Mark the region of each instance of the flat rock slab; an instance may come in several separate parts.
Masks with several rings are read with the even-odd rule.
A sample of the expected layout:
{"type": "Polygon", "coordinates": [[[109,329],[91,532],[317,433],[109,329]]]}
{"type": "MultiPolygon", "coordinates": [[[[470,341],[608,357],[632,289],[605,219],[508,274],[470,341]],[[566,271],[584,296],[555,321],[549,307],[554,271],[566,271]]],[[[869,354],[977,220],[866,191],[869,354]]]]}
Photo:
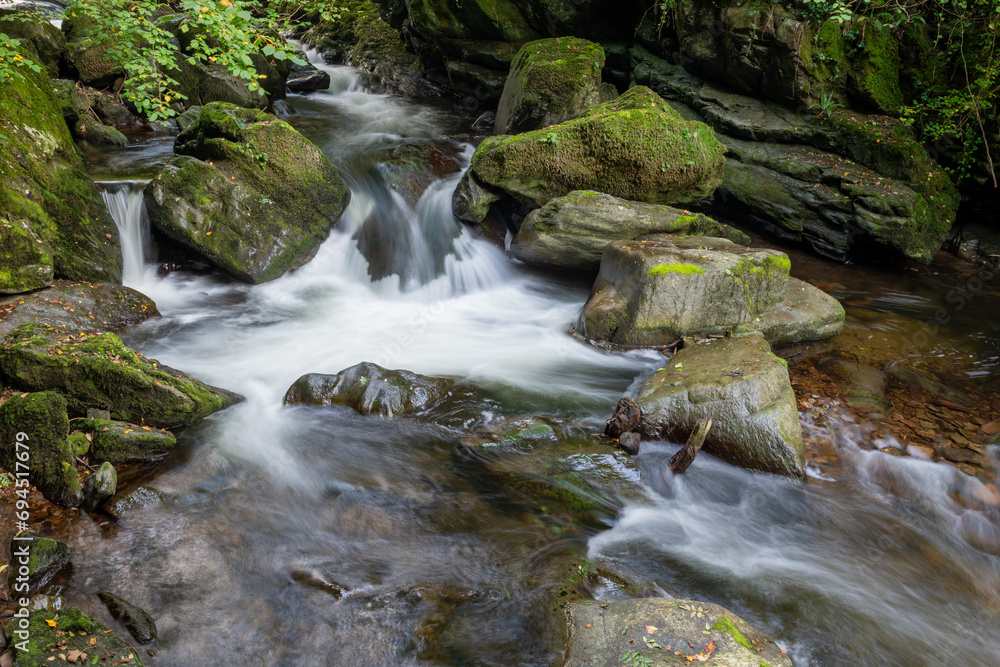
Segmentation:
{"type": "Polygon", "coordinates": [[[674,598],[645,598],[624,600],[610,603],[578,602],[569,604],[566,609],[569,622],[569,642],[565,666],[570,667],[619,667],[624,664],[659,666],[688,666],[701,663],[717,667],[791,667],[791,661],[774,642],[753,626],[726,609],[714,604],[674,598]],[[636,654],[648,662],[628,658],[636,654]]]}
{"type": "Polygon", "coordinates": [[[779,251],[747,248],[724,239],[699,236],[652,235],[638,240],[613,242],[604,249],[598,278],[581,316],[582,331],[588,339],[620,345],[645,345],[666,344],[685,334],[718,332],[746,323],[774,307],[784,298],[790,264],[788,257],[779,251]]]}
{"type": "Polygon", "coordinates": [[[666,365],[645,382],[637,399],[642,415],[638,431],[646,438],[684,442],[701,419],[712,419],[714,423],[702,449],[726,461],[748,469],[802,477],[804,473],[804,457],[802,438],[794,392],[789,381],[786,362],[772,354],[769,345],[759,333],[698,344],[686,339],[685,346],[666,365]]]}
{"type": "Polygon", "coordinates": [[[74,423],[80,430],[91,436],[91,445],[88,452],[92,461],[109,462],[116,465],[131,462],[152,462],[163,458],[176,445],[176,438],[168,431],[147,426],[142,426],[120,421],[88,418],[74,423]]]}
{"type": "Polygon", "coordinates": [[[750,239],[746,234],[703,215],[667,206],[631,201],[594,191],[574,191],[565,196],[553,199],[544,206],[531,212],[524,220],[510,247],[512,254],[521,261],[536,266],[597,272],[603,251],[613,241],[635,239],[649,234],[658,233],[721,237],[742,245],[749,245],[750,239]]]}
{"type": "Polygon", "coordinates": [[[776,347],[796,343],[826,339],[837,335],[842,331],[845,318],[844,308],[836,299],[809,283],[790,277],[785,290],[784,300],[774,308],[753,319],[752,326],[760,331],[772,346],[776,347]]]}
{"type": "Polygon", "coordinates": [[[153,300],[132,288],[105,283],[92,283],[57,280],[48,288],[6,299],[0,307],[0,337],[6,336],[11,331],[22,324],[30,322],[40,322],[61,328],[85,331],[111,331],[116,333],[149,319],[160,315],[153,300]]]}

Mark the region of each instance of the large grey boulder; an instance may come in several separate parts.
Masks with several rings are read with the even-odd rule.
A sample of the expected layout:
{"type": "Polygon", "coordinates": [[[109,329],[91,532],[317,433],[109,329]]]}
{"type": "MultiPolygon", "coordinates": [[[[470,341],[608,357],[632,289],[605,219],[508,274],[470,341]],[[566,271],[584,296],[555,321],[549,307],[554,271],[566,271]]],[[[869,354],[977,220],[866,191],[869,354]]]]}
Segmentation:
{"type": "Polygon", "coordinates": [[[778,304],[784,296],[790,264],[786,254],[774,250],[745,248],[725,239],[671,235],[652,235],[635,241],[617,241],[606,246],[591,297],[583,309],[578,327],[588,339],[618,345],[647,345],[667,343],[683,335],[722,331],[749,322],[778,304]]]}
{"type": "Polygon", "coordinates": [[[389,417],[422,411],[432,407],[447,395],[454,383],[451,379],[422,376],[405,370],[390,370],[369,362],[362,362],[335,375],[307,374],[299,378],[287,391],[283,401],[285,405],[344,405],[361,413],[389,417]]]}
{"type": "Polygon", "coordinates": [[[801,477],[804,473],[804,454],[795,396],[789,380],[786,362],[774,355],[765,339],[757,331],[748,334],[699,344],[690,339],[685,339],[685,345],[667,364],[644,383],[637,399],[642,414],[638,430],[646,438],[684,442],[701,419],[713,419],[713,424],[702,449],[724,460],[749,469],[801,477]]]}
{"type": "Polygon", "coordinates": [[[738,230],[715,221],[707,216],[661,205],[630,201],[595,191],[575,191],[551,201],[528,214],[510,245],[511,252],[518,260],[537,266],[597,272],[604,249],[611,241],[636,238],[653,233],[679,234],[727,238],[742,245],[749,245],[750,238],[738,230]]]}
{"type": "Polygon", "coordinates": [[[578,117],[588,108],[600,102],[601,72],[605,62],[604,52],[600,45],[574,37],[561,37],[530,42],[521,47],[511,65],[498,106],[495,127],[495,134],[515,134],[557,124],[578,117]]]}
{"type": "Polygon", "coordinates": [[[203,106],[196,121],[176,137],[175,155],[146,188],[146,197],[151,223],[164,234],[201,255],[211,263],[236,278],[253,284],[272,280],[310,260],[346,208],[350,195],[338,172],[317,147],[283,121],[266,113],[217,102],[203,106]]]}
{"type": "Polygon", "coordinates": [[[566,607],[569,626],[569,639],[565,665],[576,667],[619,667],[625,661],[635,665],[643,664],[651,667],[688,666],[701,663],[721,667],[791,667],[791,660],[761,631],[723,607],[709,603],[675,598],[640,598],[598,604],[594,602],[574,602],[566,607]],[[639,657],[626,661],[621,657],[627,654],[639,657]]]}
{"type": "Polygon", "coordinates": [[[5,309],[0,326],[0,338],[22,324],[33,322],[42,322],[67,329],[91,332],[109,331],[118,332],[160,315],[153,300],[132,288],[105,283],[99,284],[60,280],[55,280],[51,287],[18,296],[2,304],[5,309]]]}

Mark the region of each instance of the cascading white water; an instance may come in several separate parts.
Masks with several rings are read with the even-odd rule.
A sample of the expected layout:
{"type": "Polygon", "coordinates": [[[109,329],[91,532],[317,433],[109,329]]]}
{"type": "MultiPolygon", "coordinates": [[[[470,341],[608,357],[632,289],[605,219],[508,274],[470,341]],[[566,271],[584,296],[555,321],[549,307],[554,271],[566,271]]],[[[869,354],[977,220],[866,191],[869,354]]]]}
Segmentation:
{"type": "Polygon", "coordinates": [[[145,270],[145,251],[149,236],[148,230],[149,224],[144,202],[143,191],[146,181],[117,181],[113,182],[99,182],[102,197],[117,226],[119,232],[123,262],[123,284],[130,286],[138,286],[144,282],[145,270]]]}

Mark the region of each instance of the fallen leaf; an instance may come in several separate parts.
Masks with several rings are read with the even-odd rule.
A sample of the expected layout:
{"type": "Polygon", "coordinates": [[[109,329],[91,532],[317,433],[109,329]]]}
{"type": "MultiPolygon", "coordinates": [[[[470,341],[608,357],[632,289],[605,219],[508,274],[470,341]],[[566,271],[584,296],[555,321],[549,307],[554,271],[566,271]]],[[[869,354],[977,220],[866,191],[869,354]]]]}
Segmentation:
{"type": "Polygon", "coordinates": [[[57,624],[55,620],[52,620],[46,619],[46,624],[47,624],[51,627],[56,627],[57,624]]]}
{"type": "Polygon", "coordinates": [[[646,633],[652,635],[656,633],[658,629],[656,626],[646,625],[644,628],[646,633]]]}

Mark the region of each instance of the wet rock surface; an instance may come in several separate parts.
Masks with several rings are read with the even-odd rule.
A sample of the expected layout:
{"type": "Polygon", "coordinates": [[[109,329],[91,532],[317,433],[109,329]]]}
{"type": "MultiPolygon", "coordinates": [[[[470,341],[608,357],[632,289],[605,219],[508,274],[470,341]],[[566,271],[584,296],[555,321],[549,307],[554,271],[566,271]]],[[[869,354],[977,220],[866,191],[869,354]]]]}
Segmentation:
{"type": "Polygon", "coordinates": [[[637,399],[642,415],[638,431],[645,438],[684,442],[700,420],[710,419],[714,422],[702,449],[724,460],[749,469],[801,477],[804,473],[804,454],[795,395],[790,384],[786,362],[772,354],[766,340],[758,333],[712,341],[702,344],[688,343],[644,384],[637,399]]]}
{"type": "Polygon", "coordinates": [[[112,593],[106,592],[98,592],[98,597],[105,605],[113,617],[124,625],[139,644],[154,641],[157,637],[157,631],[154,619],[143,609],[112,593]]]}
{"type": "Polygon", "coordinates": [[[405,370],[390,370],[368,362],[364,362],[333,375],[309,374],[300,377],[287,391],[283,401],[285,405],[342,405],[350,407],[363,414],[391,417],[407,413],[416,413],[428,409],[445,397],[454,385],[454,380],[421,376],[405,370]]]}

